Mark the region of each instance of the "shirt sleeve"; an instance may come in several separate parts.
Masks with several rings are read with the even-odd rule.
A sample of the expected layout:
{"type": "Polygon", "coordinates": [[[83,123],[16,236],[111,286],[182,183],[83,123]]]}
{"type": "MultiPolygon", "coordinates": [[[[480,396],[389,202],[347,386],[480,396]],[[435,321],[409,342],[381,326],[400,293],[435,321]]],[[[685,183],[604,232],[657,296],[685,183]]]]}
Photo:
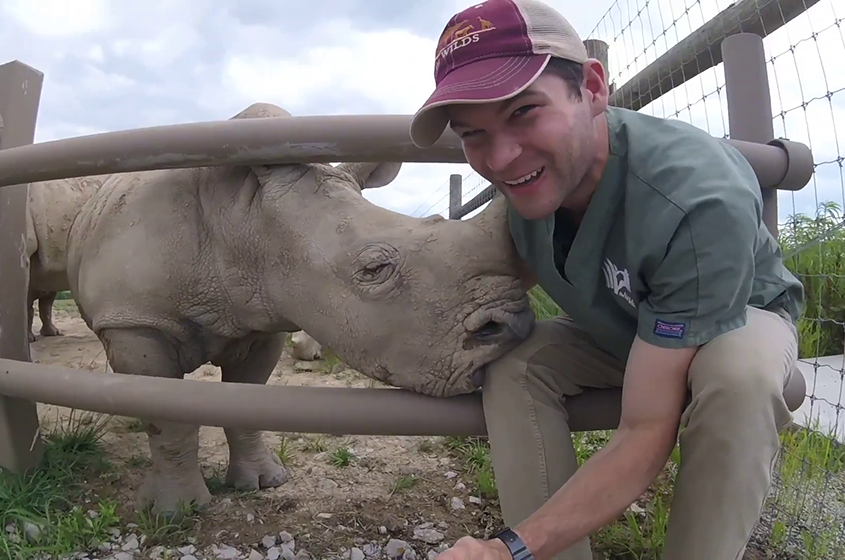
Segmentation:
{"type": "Polygon", "coordinates": [[[663,348],[683,348],[703,345],[719,335],[745,325],[747,304],[752,290],[755,272],[755,250],[762,221],[762,200],[755,196],[752,186],[733,183],[722,189],[703,189],[704,193],[687,206],[674,229],[667,234],[667,242],[654,245],[660,250],[660,257],[645,282],[648,288],[646,298],[639,304],[637,333],[640,338],[649,343],[663,348]]]}

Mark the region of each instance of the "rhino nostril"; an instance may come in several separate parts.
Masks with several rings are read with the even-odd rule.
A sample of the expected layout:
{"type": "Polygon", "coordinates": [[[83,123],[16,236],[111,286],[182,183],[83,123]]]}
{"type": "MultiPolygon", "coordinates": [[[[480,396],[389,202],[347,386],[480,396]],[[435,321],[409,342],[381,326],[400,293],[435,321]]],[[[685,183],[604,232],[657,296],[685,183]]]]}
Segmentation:
{"type": "Polygon", "coordinates": [[[483,346],[509,345],[522,340],[530,334],[534,320],[534,313],[527,305],[524,309],[514,312],[499,310],[481,312],[471,319],[476,319],[473,325],[479,325],[476,329],[468,328],[462,347],[467,350],[483,346]]]}
{"type": "Polygon", "coordinates": [[[482,325],[480,328],[473,333],[473,337],[480,341],[485,341],[496,338],[502,335],[506,327],[503,323],[496,322],[491,320],[482,325]]]}

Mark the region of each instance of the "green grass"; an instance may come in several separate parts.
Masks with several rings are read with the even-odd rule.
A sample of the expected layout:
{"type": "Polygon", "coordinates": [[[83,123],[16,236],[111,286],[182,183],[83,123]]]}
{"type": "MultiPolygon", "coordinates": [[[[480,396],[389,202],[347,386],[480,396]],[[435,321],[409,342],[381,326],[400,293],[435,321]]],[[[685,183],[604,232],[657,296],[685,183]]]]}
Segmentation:
{"type": "Polygon", "coordinates": [[[337,467],[345,467],[351,465],[356,459],[354,455],[349,448],[341,446],[332,451],[329,456],[329,463],[337,467]]]}
{"type": "Polygon", "coordinates": [[[81,482],[108,473],[112,466],[102,459],[105,455],[100,439],[106,424],[89,414],[84,414],[78,422],[72,418],[68,425],[44,436],[45,450],[43,461],[39,469],[23,476],[16,476],[4,470],[0,475],[0,558],[15,560],[31,559],[43,554],[57,557],[77,551],[96,552],[98,545],[111,539],[110,531],[118,526],[117,503],[109,501],[92,502],[83,508],[76,505],[85,502],[81,482]]]}
{"type": "Polygon", "coordinates": [[[800,214],[791,217],[788,222],[780,227],[779,240],[786,259],[786,265],[801,281],[805,289],[805,312],[799,324],[800,344],[800,357],[812,357],[843,353],[845,334],[843,326],[845,319],[845,228],[836,230],[836,226],[845,219],[839,206],[834,203],[820,204],[816,218],[800,214]],[[826,234],[826,239],[813,245],[814,240],[826,234]]]}

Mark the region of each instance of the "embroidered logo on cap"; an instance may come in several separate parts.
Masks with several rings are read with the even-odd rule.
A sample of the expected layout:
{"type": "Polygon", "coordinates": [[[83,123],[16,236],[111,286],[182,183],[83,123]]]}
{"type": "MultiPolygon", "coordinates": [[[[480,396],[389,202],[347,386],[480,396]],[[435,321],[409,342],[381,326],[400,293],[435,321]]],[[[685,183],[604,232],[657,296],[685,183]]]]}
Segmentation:
{"type": "Polygon", "coordinates": [[[475,20],[465,19],[445,29],[438,43],[438,50],[436,64],[436,68],[448,56],[457,50],[479,41],[482,33],[496,29],[492,22],[481,17],[477,16],[475,20]]]}

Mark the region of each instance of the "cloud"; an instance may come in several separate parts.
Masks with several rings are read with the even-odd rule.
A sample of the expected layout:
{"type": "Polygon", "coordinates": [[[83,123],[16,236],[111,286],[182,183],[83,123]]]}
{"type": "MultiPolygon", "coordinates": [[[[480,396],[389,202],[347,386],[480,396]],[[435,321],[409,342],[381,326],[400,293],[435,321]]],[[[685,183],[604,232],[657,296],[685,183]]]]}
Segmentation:
{"type": "MultiPolygon", "coordinates": [[[[111,0],[81,0],[71,3],[55,0],[4,0],[0,5],[0,51],[45,73],[36,142],[105,131],[228,118],[256,100],[276,103],[296,115],[390,113],[413,113],[433,88],[432,63],[435,42],[450,15],[469,4],[463,1],[396,2],[392,0],[330,0],[292,3],[269,0],[225,0],[195,4],[173,0],[147,0],[141,4],[111,0]]],[[[845,130],[843,75],[829,66],[845,56],[833,9],[833,0],[822,0],[806,14],[765,41],[768,57],[785,52],[769,65],[775,111],[798,107],[775,121],[776,134],[812,144],[819,166],[813,183],[800,193],[780,193],[781,220],[795,209],[812,212],[818,199],[845,202],[837,160],[844,153],[836,135],[845,130]]],[[[651,1],[641,11],[623,0],[586,3],[569,0],[550,0],[586,38],[589,34],[610,42],[610,74],[618,86],[731,2],[698,3],[687,11],[680,0],[651,1]]],[[[464,202],[484,183],[467,165],[406,164],[394,184],[365,194],[374,203],[405,213],[447,213],[449,174],[465,176],[464,202]]],[[[675,115],[720,136],[726,132],[727,112],[721,67],[664,96],[643,110],[657,114],[675,115]]]]}
{"type": "MultiPolygon", "coordinates": [[[[31,1],[7,0],[0,4],[0,51],[45,73],[36,142],[114,130],[228,118],[256,100],[278,104],[295,115],[320,114],[413,113],[433,88],[433,54],[436,40],[450,15],[469,4],[455,0],[420,2],[396,2],[392,0],[355,0],[285,3],[268,0],[230,0],[194,4],[172,0],[150,0],[140,3],[99,0],[80,0],[71,4],[57,0],[31,1]]],[[[408,163],[391,186],[365,193],[372,202],[400,212],[444,212],[448,206],[448,182],[450,173],[470,174],[469,165],[408,163]]],[[[578,14],[572,20],[585,34],[600,15],[599,9],[586,9],[572,0],[551,2],[562,11],[578,14]]]]}
{"type": "Polygon", "coordinates": [[[36,4],[25,0],[6,0],[3,5],[4,12],[16,20],[28,33],[40,38],[47,38],[66,37],[99,31],[109,26],[109,8],[105,0],[75,0],[72,4],[58,0],[40,0],[36,4]]]}

